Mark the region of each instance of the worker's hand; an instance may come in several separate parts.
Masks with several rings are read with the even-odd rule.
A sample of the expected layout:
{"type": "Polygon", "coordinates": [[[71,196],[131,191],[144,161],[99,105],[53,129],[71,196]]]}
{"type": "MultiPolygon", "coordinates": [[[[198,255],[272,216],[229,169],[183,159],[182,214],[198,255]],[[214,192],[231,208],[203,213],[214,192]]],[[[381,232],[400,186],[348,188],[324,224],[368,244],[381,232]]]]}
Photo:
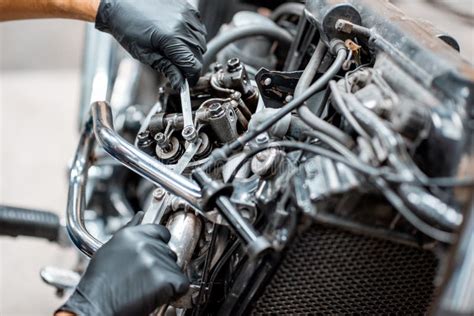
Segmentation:
{"type": "Polygon", "coordinates": [[[112,34],[124,48],[130,52],[132,56],[155,69],[162,72],[166,75],[174,89],[178,90],[183,82],[183,75],[189,80],[190,84],[197,82],[202,66],[202,55],[206,49],[205,28],[201,22],[199,14],[186,0],[101,0],[96,18],[96,28],[112,34]]]}
{"type": "MultiPolygon", "coordinates": [[[[187,292],[189,282],[176,263],[176,256],[167,244],[170,238],[168,230],[163,226],[152,224],[140,225],[142,226],[127,227],[116,233],[113,238],[96,252],[75,291],[65,304],[60,310],[80,315],[149,315],[154,309],[187,292]]],[[[138,222],[135,217],[134,222],[138,222]]]]}

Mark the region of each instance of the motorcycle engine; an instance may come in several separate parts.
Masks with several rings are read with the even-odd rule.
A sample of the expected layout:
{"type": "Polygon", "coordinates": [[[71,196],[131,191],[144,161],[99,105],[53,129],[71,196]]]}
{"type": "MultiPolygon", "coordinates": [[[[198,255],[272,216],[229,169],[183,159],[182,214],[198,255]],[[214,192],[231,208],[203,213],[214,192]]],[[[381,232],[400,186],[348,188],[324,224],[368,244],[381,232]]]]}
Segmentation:
{"type": "MultiPolygon", "coordinates": [[[[472,113],[466,110],[474,89],[474,78],[453,49],[396,10],[387,2],[368,3],[363,0],[345,1],[307,1],[306,5],[287,2],[268,15],[244,11],[238,12],[209,43],[201,78],[191,89],[186,82],[178,93],[162,82],[153,106],[126,106],[115,119],[121,121],[121,135],[134,143],[135,148],[125,150],[102,143],[107,152],[127,167],[145,177],[138,177],[120,165],[113,165],[110,174],[99,181],[87,207],[105,209],[100,189],[106,187],[106,196],[116,197],[111,207],[121,210],[145,209],[144,223],[166,224],[171,233],[170,247],[177,253],[178,262],[190,279],[191,287],[185,296],[158,310],[158,314],[202,315],[217,314],[314,314],[318,313],[425,314],[431,307],[448,265],[447,253],[459,234],[469,196],[469,180],[464,179],[471,157],[472,132],[466,127],[472,113]],[[122,159],[135,150],[141,152],[126,160],[122,159]]],[[[103,111],[100,107],[94,119],[100,123],[103,111]]]]}

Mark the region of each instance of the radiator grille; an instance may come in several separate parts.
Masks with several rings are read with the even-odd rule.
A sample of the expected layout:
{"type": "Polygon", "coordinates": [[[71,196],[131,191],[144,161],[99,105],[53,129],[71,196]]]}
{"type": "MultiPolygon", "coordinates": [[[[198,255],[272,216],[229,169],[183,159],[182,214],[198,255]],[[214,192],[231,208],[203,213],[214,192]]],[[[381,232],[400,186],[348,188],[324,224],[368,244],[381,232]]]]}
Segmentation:
{"type": "Polygon", "coordinates": [[[316,226],[307,231],[293,243],[286,257],[253,309],[253,315],[298,314],[330,313],[337,314],[359,313],[364,314],[422,314],[426,312],[432,299],[434,288],[433,282],[437,265],[436,257],[430,252],[378,239],[353,234],[335,229],[316,226]]]}

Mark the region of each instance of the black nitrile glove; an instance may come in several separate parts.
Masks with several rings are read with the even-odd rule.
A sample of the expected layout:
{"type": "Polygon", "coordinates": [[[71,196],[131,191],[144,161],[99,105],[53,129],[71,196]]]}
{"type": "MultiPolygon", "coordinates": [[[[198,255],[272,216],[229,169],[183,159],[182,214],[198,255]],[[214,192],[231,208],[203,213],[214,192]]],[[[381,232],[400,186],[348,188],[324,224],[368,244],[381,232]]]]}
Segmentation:
{"type": "Polygon", "coordinates": [[[96,19],[96,29],[112,34],[123,47],[130,52],[132,56],[155,69],[162,72],[166,75],[174,89],[179,90],[184,80],[183,75],[188,79],[191,85],[198,81],[202,65],[202,55],[206,49],[205,28],[201,22],[199,14],[186,0],[101,0],[96,19]]]}
{"type": "Polygon", "coordinates": [[[138,215],[123,229],[118,232],[103,246],[96,252],[76,289],[69,299],[59,310],[71,312],[77,315],[102,315],[106,316],[119,315],[148,315],[158,306],[168,303],[173,299],[186,293],[189,286],[188,280],[176,263],[176,256],[167,244],[170,238],[168,230],[163,226],[152,224],[130,227],[138,223],[140,215],[138,215]]]}

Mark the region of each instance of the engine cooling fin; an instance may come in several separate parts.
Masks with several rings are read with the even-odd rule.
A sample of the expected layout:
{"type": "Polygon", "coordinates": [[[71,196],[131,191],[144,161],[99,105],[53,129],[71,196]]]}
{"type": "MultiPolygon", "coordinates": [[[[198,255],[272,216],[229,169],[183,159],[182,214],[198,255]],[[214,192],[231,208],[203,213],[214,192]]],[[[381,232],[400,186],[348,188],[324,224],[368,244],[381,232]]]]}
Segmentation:
{"type": "Polygon", "coordinates": [[[391,314],[426,314],[433,297],[435,276],[438,263],[436,256],[431,252],[387,241],[361,235],[357,235],[341,230],[319,226],[313,226],[294,241],[290,247],[285,258],[271,281],[255,304],[252,315],[312,314],[316,313],[333,314],[370,314],[374,315],[391,314]]]}

